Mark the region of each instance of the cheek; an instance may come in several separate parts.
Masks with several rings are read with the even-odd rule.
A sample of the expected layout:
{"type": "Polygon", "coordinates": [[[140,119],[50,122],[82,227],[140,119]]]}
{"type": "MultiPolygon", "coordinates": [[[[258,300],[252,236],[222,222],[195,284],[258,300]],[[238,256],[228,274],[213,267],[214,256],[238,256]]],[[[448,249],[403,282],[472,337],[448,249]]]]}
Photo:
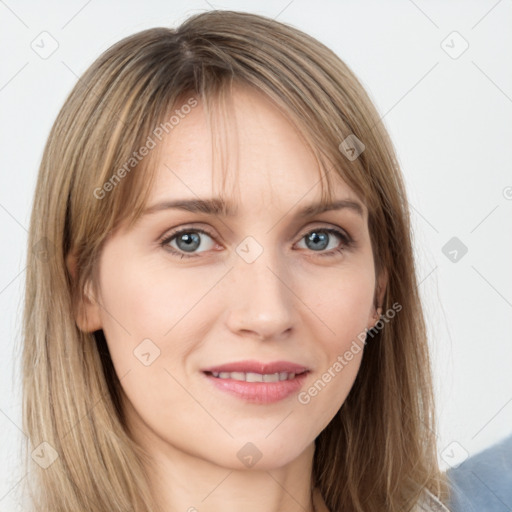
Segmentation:
{"type": "MultiPolygon", "coordinates": [[[[309,414],[317,419],[323,429],[328,424],[344,402],[358,374],[364,350],[365,331],[373,305],[375,280],[373,270],[373,260],[369,260],[370,264],[361,265],[357,269],[345,267],[328,276],[318,277],[316,281],[315,293],[309,295],[309,303],[314,314],[311,319],[320,356],[315,370],[307,381],[298,397],[298,402],[308,410],[309,414]]],[[[310,286],[312,281],[308,280],[310,286]]]]}
{"type": "Polygon", "coordinates": [[[297,397],[298,403],[307,410],[308,416],[315,418],[314,428],[321,430],[326,427],[344,403],[354,383],[359,371],[364,351],[365,328],[366,316],[350,304],[350,308],[333,310],[332,316],[326,318],[326,322],[330,322],[329,328],[335,332],[315,339],[319,341],[319,352],[320,356],[314,370],[308,378],[297,397]]]}
{"type": "Polygon", "coordinates": [[[139,368],[142,356],[143,362],[147,362],[148,356],[143,354],[150,353],[149,359],[154,360],[162,355],[162,341],[164,334],[172,328],[175,322],[174,318],[180,308],[179,301],[169,304],[169,296],[176,296],[180,284],[175,280],[163,283],[162,279],[157,280],[152,272],[134,258],[120,257],[113,251],[105,251],[103,256],[100,279],[101,292],[100,303],[103,328],[113,362],[119,376],[139,368]]]}
{"type": "Polygon", "coordinates": [[[113,364],[127,399],[127,407],[133,408],[147,420],[157,417],[163,422],[171,421],[169,403],[178,401],[183,412],[193,405],[177,398],[183,396],[183,391],[172,376],[176,376],[179,383],[182,379],[177,370],[181,368],[188,350],[186,336],[192,336],[186,331],[188,316],[198,298],[193,297],[191,293],[182,293],[187,287],[177,272],[171,278],[162,270],[128,258],[117,260],[114,254],[106,253],[100,278],[103,328],[113,364]]]}
{"type": "Polygon", "coordinates": [[[306,297],[306,303],[311,305],[311,309],[316,315],[319,324],[323,325],[323,334],[321,338],[329,352],[334,349],[341,350],[347,342],[362,332],[367,327],[373,308],[375,281],[373,270],[373,261],[370,260],[369,264],[360,264],[341,268],[332,272],[326,272],[307,279],[307,287],[310,293],[306,295],[306,288],[302,288],[302,296],[306,297]]]}
{"type": "Polygon", "coordinates": [[[209,301],[208,292],[221,276],[212,275],[212,270],[196,268],[189,272],[181,272],[167,264],[147,262],[142,258],[120,258],[113,250],[109,253],[105,251],[100,278],[103,328],[114,365],[119,376],[131,372],[131,379],[142,372],[140,376],[147,383],[153,372],[143,364],[153,361],[151,368],[165,368],[174,374],[182,372],[188,355],[200,339],[205,336],[208,326],[208,310],[218,305],[218,300],[213,306],[209,301]]]}
{"type": "Polygon", "coordinates": [[[132,336],[153,338],[160,340],[190,311],[193,305],[200,297],[200,289],[190,283],[190,277],[180,272],[171,272],[167,269],[150,263],[146,264],[143,259],[127,258],[115,261],[114,255],[110,255],[105,258],[102,275],[100,281],[104,305],[103,318],[105,324],[117,330],[115,324],[121,325],[132,336]]]}

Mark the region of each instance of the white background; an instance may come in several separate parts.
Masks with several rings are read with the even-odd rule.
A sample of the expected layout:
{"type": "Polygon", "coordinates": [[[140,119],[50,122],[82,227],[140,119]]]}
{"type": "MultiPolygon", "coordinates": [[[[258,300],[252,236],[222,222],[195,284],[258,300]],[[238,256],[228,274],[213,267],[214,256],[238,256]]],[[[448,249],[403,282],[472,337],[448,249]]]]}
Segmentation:
{"type": "Polygon", "coordinates": [[[19,483],[29,477],[19,468],[21,431],[20,382],[18,364],[27,231],[36,177],[44,143],[64,99],[79,77],[100,53],[126,35],[155,26],[175,26],[191,14],[214,8],[241,10],[267,15],[300,28],[329,46],[354,70],[374,101],[393,140],[407,185],[412,213],[421,292],[425,306],[434,363],[439,422],[439,455],[444,469],[512,434],[512,61],[511,0],[453,2],[400,0],[384,2],[356,1],[258,1],[210,3],[199,1],[104,2],[79,0],[39,3],[8,0],[0,2],[0,32],[2,65],[0,71],[1,145],[0,224],[1,229],[0,306],[0,511],[22,510],[16,505],[19,483]],[[30,46],[40,41],[44,30],[59,43],[56,51],[44,60],[30,46]],[[453,236],[457,237],[469,251],[453,263],[441,250],[453,236]],[[463,47],[463,39],[470,45],[464,53],[452,59],[463,47]]]}

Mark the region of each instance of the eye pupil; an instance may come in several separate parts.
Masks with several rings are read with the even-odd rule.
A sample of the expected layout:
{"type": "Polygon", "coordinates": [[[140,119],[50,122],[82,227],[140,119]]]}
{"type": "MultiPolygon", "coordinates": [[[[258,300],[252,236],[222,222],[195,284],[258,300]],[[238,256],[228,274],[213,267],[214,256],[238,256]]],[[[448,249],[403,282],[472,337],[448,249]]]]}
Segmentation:
{"type": "Polygon", "coordinates": [[[312,249],[317,249],[324,250],[328,243],[328,234],[322,231],[318,232],[314,231],[307,235],[306,238],[308,247],[312,249]],[[312,242],[314,244],[312,248],[308,242],[312,242]],[[320,241],[320,247],[316,246],[317,245],[320,241]]]}
{"type": "Polygon", "coordinates": [[[199,247],[200,243],[200,236],[196,233],[184,233],[177,237],[176,242],[179,248],[188,252],[194,251],[199,247]],[[180,243],[182,241],[186,244],[182,247],[180,243]]]}

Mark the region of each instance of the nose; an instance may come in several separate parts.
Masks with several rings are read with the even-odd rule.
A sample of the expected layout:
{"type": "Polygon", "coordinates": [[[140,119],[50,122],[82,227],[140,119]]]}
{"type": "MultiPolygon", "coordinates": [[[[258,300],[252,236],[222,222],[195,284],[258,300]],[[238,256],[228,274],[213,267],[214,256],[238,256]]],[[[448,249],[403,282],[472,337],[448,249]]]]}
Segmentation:
{"type": "Polygon", "coordinates": [[[269,253],[273,251],[264,251],[254,262],[248,263],[241,258],[235,262],[234,268],[230,273],[229,288],[226,292],[229,299],[229,312],[227,320],[228,328],[235,334],[254,337],[261,340],[276,340],[283,339],[290,334],[296,324],[297,306],[297,299],[292,290],[290,273],[269,253]]]}

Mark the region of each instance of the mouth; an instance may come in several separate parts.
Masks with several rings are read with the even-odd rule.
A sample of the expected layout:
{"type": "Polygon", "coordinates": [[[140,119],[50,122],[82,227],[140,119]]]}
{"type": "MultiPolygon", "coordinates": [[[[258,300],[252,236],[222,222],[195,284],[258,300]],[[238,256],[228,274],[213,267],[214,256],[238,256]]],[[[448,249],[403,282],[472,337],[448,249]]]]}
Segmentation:
{"type": "Polygon", "coordinates": [[[279,372],[267,374],[263,374],[252,372],[204,372],[207,374],[219,379],[229,379],[244,382],[276,382],[290,380],[294,379],[296,376],[301,375],[306,372],[297,373],[279,372]]]}
{"type": "Polygon", "coordinates": [[[289,362],[280,361],[272,363],[264,363],[253,361],[243,361],[236,363],[232,363],[210,368],[202,371],[210,383],[217,389],[247,402],[258,404],[266,404],[273,403],[283,400],[299,390],[302,386],[306,377],[310,370],[306,367],[289,362]]]}

